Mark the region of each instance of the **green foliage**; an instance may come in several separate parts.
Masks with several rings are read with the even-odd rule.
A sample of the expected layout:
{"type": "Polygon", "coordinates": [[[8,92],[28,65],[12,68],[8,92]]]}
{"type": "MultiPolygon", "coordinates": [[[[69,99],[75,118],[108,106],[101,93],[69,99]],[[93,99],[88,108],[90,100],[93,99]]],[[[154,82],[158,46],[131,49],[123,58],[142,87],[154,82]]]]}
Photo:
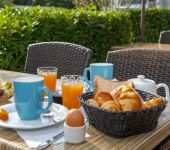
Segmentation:
{"type": "Polygon", "coordinates": [[[88,47],[92,49],[94,53],[93,57],[93,61],[104,61],[106,57],[107,52],[112,45],[123,44],[131,42],[131,23],[130,16],[128,12],[115,11],[108,11],[104,12],[100,11],[88,11],[81,9],[70,10],[64,9],[49,8],[41,9],[40,7],[28,8],[11,8],[7,7],[0,11],[0,28],[0,54],[0,68],[10,70],[23,71],[26,55],[26,49],[28,44],[37,42],[50,41],[61,41],[70,42],[82,45],[88,47]]]}
{"type": "Polygon", "coordinates": [[[0,0],[0,7],[5,7],[5,5],[11,6],[12,4],[13,6],[13,0],[0,0]]]}
{"type": "Polygon", "coordinates": [[[14,4],[19,5],[30,5],[34,6],[37,5],[46,6],[50,6],[61,7],[72,8],[74,7],[73,0],[14,0],[14,4]]]}
{"type": "MultiPolygon", "coordinates": [[[[29,8],[13,8],[7,7],[0,10],[0,68],[3,69],[10,70],[23,71],[26,55],[26,49],[28,44],[37,42],[52,41],[62,41],[69,42],[82,45],[88,47],[92,49],[94,53],[93,58],[93,62],[100,62],[105,60],[107,52],[112,45],[117,45],[140,41],[140,10],[109,11],[100,11],[77,9],[73,9],[71,10],[65,9],[47,8],[43,9],[39,7],[29,8]]],[[[157,43],[159,38],[159,33],[163,30],[170,30],[170,9],[147,9],[146,13],[145,30],[145,42],[153,42],[157,43]]]]}
{"type": "Polygon", "coordinates": [[[98,10],[104,10],[102,9],[106,10],[110,7],[108,6],[111,6],[112,2],[109,0],[74,0],[74,4],[76,8],[84,8],[85,9],[94,8],[98,10]]]}
{"type": "MultiPolygon", "coordinates": [[[[164,8],[159,9],[157,8],[151,8],[146,10],[145,19],[145,42],[156,43],[157,43],[159,39],[159,35],[161,31],[166,30],[170,30],[170,16],[169,18],[170,13],[170,9],[164,8]]],[[[131,10],[129,11],[131,15],[132,25],[133,30],[132,35],[132,41],[135,42],[139,42],[140,40],[140,10],[131,10]]]]}

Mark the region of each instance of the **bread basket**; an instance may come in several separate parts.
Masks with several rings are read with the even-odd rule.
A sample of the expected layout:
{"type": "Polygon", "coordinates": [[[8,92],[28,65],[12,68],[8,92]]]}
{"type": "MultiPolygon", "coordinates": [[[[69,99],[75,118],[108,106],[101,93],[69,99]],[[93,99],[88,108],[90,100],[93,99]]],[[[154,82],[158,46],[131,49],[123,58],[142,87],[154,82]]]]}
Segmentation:
{"type": "MultiPolygon", "coordinates": [[[[119,112],[113,112],[109,110],[105,110],[99,107],[94,106],[87,103],[87,100],[93,97],[93,92],[86,92],[88,93],[83,94],[79,97],[81,104],[83,107],[85,111],[90,124],[96,128],[100,130],[106,134],[112,136],[116,138],[128,137],[129,136],[138,134],[151,131],[152,130],[156,128],[158,121],[158,119],[161,113],[164,109],[167,103],[166,99],[162,104],[149,108],[142,109],[133,111],[119,112]]],[[[158,95],[154,95],[143,91],[137,90],[141,97],[145,100],[149,100],[149,99],[158,97],[158,95]]]]}

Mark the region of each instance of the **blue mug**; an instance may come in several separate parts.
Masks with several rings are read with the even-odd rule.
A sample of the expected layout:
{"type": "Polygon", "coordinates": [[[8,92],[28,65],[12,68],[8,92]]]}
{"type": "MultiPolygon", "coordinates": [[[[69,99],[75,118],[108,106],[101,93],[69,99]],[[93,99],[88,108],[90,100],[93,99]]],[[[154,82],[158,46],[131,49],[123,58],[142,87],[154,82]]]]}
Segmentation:
{"type": "Polygon", "coordinates": [[[84,73],[84,78],[86,83],[90,86],[91,90],[95,89],[94,88],[94,77],[97,76],[101,76],[105,78],[111,80],[109,79],[113,79],[113,64],[111,63],[92,63],[89,68],[85,68],[84,73]],[[90,82],[88,79],[88,71],[90,71],[90,82]]]}
{"type": "Polygon", "coordinates": [[[53,102],[53,99],[50,91],[48,88],[44,87],[44,80],[42,77],[38,76],[34,75],[36,76],[17,77],[19,78],[14,79],[13,83],[14,87],[14,98],[16,109],[17,112],[21,120],[34,120],[39,118],[41,114],[42,113],[47,112],[51,106],[53,102]],[[46,108],[43,108],[44,92],[46,92],[48,96],[48,104],[46,108]]]}

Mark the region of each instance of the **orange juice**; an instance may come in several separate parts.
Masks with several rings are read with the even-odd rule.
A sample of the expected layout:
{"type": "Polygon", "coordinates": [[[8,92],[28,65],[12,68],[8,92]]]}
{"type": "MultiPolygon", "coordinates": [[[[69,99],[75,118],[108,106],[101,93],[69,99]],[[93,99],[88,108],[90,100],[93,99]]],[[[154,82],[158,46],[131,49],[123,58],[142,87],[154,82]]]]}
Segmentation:
{"type": "Polygon", "coordinates": [[[70,82],[62,83],[62,95],[63,105],[67,107],[69,109],[76,108],[80,108],[80,103],[78,97],[79,96],[82,94],[83,88],[83,83],[81,83],[74,81],[75,82],[70,82]]]}
{"type": "MultiPolygon", "coordinates": [[[[38,67],[37,69],[37,73],[38,75],[43,77],[44,79],[44,84],[46,87],[50,89],[50,91],[55,92],[56,90],[57,73],[57,68],[55,67],[38,67]]],[[[44,95],[46,95],[45,93],[44,95]]]]}
{"type": "Polygon", "coordinates": [[[57,75],[55,72],[47,73],[39,72],[38,75],[43,77],[44,79],[44,85],[49,88],[52,92],[55,92],[56,91],[56,87],[57,75]]]}

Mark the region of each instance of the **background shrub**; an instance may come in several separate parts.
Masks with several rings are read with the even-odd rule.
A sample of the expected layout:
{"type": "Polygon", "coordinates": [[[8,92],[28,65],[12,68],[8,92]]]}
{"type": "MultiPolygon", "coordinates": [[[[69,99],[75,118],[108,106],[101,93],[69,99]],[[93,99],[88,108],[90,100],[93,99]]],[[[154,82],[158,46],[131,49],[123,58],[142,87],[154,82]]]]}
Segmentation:
{"type": "Polygon", "coordinates": [[[30,5],[34,6],[36,5],[47,6],[62,7],[69,8],[73,8],[74,6],[73,0],[14,0],[14,4],[19,5],[28,5],[26,6],[30,5]]]}
{"type": "MultiPolygon", "coordinates": [[[[166,8],[160,8],[162,9],[155,8],[151,8],[146,10],[145,21],[145,42],[156,43],[157,43],[159,39],[159,35],[161,31],[166,30],[170,30],[170,9],[166,8]]],[[[139,42],[140,40],[140,10],[129,10],[130,14],[131,14],[132,28],[132,41],[135,42],[139,42]]]]}
{"type": "MultiPolygon", "coordinates": [[[[69,9],[46,8],[35,7],[33,8],[11,8],[7,7],[0,10],[0,69],[12,70],[19,71],[23,71],[26,55],[26,49],[28,44],[37,42],[52,41],[62,41],[74,43],[82,45],[88,47],[92,49],[94,53],[93,58],[93,62],[101,62],[105,60],[107,52],[112,45],[117,45],[140,41],[140,10],[112,11],[96,11],[79,9],[75,9],[67,10],[69,9]]],[[[159,34],[162,30],[166,30],[170,29],[170,9],[147,9],[146,13],[145,30],[145,42],[153,42],[157,43],[159,38],[159,34]]]]}
{"type": "Polygon", "coordinates": [[[1,54],[0,61],[0,68],[2,69],[22,71],[24,66],[26,54],[26,49],[28,44],[37,42],[50,41],[61,41],[70,42],[82,45],[90,48],[94,51],[93,61],[105,61],[107,51],[109,50],[111,45],[123,44],[131,42],[131,30],[132,32],[130,16],[128,12],[114,11],[103,12],[99,11],[88,11],[80,9],[78,10],[73,10],[61,9],[49,8],[41,9],[40,7],[30,8],[8,8],[8,7],[0,11],[1,18],[0,19],[0,38],[1,36],[0,45],[1,54]]]}
{"type": "Polygon", "coordinates": [[[5,7],[5,5],[12,6],[13,4],[13,0],[0,0],[0,7],[5,7]]]}

